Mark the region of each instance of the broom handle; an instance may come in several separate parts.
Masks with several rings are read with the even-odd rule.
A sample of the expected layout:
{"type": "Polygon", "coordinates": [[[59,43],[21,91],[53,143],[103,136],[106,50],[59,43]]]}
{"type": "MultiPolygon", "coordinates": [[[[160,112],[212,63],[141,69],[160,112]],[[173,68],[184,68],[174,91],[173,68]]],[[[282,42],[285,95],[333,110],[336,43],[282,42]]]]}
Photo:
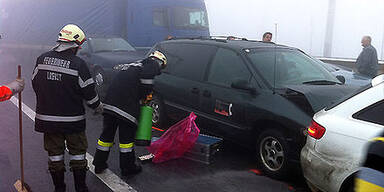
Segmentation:
{"type": "MultiPolygon", "coordinates": [[[[23,157],[23,144],[22,127],[22,99],[21,92],[19,92],[18,95],[19,117],[19,131],[20,149],[20,159],[21,177],[21,181],[22,189],[25,189],[24,184],[24,174],[23,157]]],[[[18,65],[18,78],[21,78],[21,67],[22,66],[18,65]]]]}

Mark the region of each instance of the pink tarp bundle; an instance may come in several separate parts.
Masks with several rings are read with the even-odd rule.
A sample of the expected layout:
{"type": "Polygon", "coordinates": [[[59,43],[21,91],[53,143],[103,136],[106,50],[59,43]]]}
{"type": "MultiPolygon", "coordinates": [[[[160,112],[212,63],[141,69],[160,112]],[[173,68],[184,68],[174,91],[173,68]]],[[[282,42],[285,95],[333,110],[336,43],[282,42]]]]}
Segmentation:
{"type": "Polygon", "coordinates": [[[195,143],[199,135],[200,131],[195,122],[197,116],[192,112],[188,117],[180,121],[176,124],[169,128],[157,141],[153,142],[150,147],[148,147],[149,152],[154,153],[153,163],[160,163],[165,161],[182,157],[184,153],[190,149],[195,143]]]}

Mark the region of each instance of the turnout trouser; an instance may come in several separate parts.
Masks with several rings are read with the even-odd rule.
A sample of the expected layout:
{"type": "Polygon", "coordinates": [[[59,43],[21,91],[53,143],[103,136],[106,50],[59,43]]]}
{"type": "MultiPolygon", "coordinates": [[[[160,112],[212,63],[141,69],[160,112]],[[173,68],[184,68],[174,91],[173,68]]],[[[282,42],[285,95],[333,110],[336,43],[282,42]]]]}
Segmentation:
{"type": "Polygon", "coordinates": [[[77,192],[87,192],[88,190],[85,180],[86,176],[87,166],[86,154],[87,146],[87,139],[84,131],[79,133],[68,134],[58,133],[44,133],[44,148],[48,153],[49,157],[48,164],[49,170],[51,174],[53,183],[54,183],[56,192],[63,192],[66,190],[66,186],[64,180],[65,165],[64,162],[64,153],[66,146],[69,151],[70,165],[70,169],[73,173],[75,184],[75,188],[77,192]]]}
{"type": "Polygon", "coordinates": [[[135,164],[134,142],[137,126],[136,124],[132,122],[127,120],[123,120],[119,118],[109,114],[104,114],[104,118],[103,125],[104,123],[103,131],[98,141],[97,147],[93,163],[96,167],[103,168],[108,167],[107,162],[110,150],[113,145],[114,138],[118,127],[119,129],[119,139],[120,161],[120,167],[122,170],[131,168],[135,164]]]}
{"type": "Polygon", "coordinates": [[[65,170],[64,157],[65,147],[67,147],[69,151],[70,166],[71,170],[80,169],[87,169],[87,161],[85,157],[88,145],[86,136],[84,131],[77,133],[70,134],[56,133],[44,133],[44,147],[47,152],[49,157],[48,165],[50,171],[58,171],[65,170]]]}

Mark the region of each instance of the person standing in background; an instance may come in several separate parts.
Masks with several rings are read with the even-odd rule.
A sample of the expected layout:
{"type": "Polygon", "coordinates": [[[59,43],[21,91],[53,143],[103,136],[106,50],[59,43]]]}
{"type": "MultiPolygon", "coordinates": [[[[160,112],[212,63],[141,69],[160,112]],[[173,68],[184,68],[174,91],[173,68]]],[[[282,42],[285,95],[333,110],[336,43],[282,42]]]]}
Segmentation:
{"type": "Polygon", "coordinates": [[[358,57],[356,63],[357,72],[370,77],[372,78],[376,76],[378,71],[378,61],[377,52],[375,48],[370,44],[372,40],[370,36],[364,36],[361,41],[362,47],[363,45],[363,49],[362,51],[358,57]]]}
{"type": "Polygon", "coordinates": [[[263,35],[262,41],[265,42],[271,42],[272,38],[272,33],[270,32],[265,32],[263,35]]]}

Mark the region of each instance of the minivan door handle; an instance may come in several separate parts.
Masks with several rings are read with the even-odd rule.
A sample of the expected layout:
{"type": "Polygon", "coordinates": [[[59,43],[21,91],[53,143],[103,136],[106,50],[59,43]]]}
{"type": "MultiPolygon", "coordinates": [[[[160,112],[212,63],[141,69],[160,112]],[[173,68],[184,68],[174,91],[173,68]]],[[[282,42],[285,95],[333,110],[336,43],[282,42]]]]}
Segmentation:
{"type": "Polygon", "coordinates": [[[200,92],[198,88],[193,88],[192,87],[191,92],[195,94],[199,94],[199,92],[200,92]]]}
{"type": "Polygon", "coordinates": [[[211,97],[211,92],[207,90],[204,90],[203,92],[203,96],[207,97],[211,97]]]}

